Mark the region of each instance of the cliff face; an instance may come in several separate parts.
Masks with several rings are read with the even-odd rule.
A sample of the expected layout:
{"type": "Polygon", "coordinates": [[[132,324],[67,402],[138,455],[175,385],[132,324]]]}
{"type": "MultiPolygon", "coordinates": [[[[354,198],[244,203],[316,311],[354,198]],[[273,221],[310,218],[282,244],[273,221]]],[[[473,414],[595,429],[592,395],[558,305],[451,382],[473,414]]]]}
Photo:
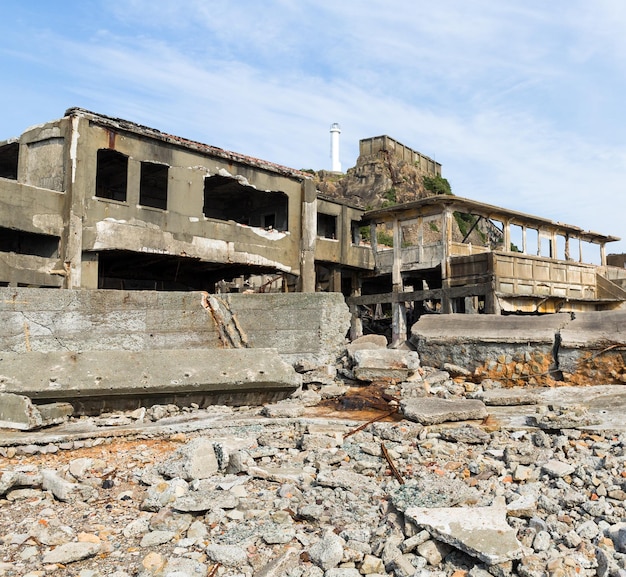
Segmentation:
{"type": "Polygon", "coordinates": [[[315,176],[317,189],[324,194],[332,197],[344,199],[363,208],[374,209],[393,204],[409,202],[434,194],[424,185],[424,178],[434,177],[428,174],[418,163],[412,163],[399,158],[389,151],[382,150],[375,154],[359,156],[356,166],[348,170],[346,174],[341,174],[325,171],[318,171],[315,176]]]}
{"type": "MultiPolygon", "coordinates": [[[[440,176],[440,166],[433,161],[387,137],[379,137],[361,142],[361,153],[355,166],[344,174],[322,170],[314,174],[317,189],[324,195],[345,200],[366,210],[370,210],[409,202],[438,194],[452,194],[448,181],[440,176]],[[369,140],[390,145],[388,148],[380,147],[373,151],[363,143],[369,144],[369,140]]],[[[476,245],[495,246],[501,239],[501,232],[489,221],[470,215],[456,213],[451,238],[456,242],[469,242],[476,245]]],[[[432,241],[439,237],[441,226],[431,221],[430,227],[422,233],[433,237],[432,241]]],[[[407,237],[407,242],[417,242],[411,237],[411,227],[404,227],[403,232],[407,237]]]]}

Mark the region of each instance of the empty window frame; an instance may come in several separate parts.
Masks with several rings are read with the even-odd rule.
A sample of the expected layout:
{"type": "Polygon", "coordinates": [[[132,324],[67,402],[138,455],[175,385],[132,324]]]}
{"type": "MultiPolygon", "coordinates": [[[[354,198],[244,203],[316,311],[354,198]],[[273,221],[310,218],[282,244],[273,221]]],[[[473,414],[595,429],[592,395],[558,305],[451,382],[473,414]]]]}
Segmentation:
{"type": "Polygon", "coordinates": [[[203,212],[206,217],[224,221],[232,221],[250,226],[270,228],[280,231],[288,231],[288,197],[285,193],[276,191],[261,191],[249,186],[244,185],[234,178],[217,175],[205,178],[204,187],[204,203],[203,212]]]}
{"type": "Polygon", "coordinates": [[[525,233],[523,227],[519,225],[513,223],[509,225],[510,245],[511,246],[507,248],[512,252],[524,253],[526,251],[525,240],[525,233]]]}
{"type": "Polygon", "coordinates": [[[17,180],[18,174],[19,143],[15,142],[15,143],[6,144],[0,147],[0,177],[15,180],[17,180]]]}
{"type": "Polygon", "coordinates": [[[96,197],[125,202],[127,198],[128,160],[127,156],[114,150],[106,149],[99,149],[97,152],[96,197]]]}
{"type": "Polygon", "coordinates": [[[167,208],[168,171],[169,167],[167,165],[148,162],[141,162],[140,191],[139,198],[140,205],[166,210],[167,208]]]}
{"type": "Polygon", "coordinates": [[[317,214],[317,236],[322,238],[335,239],[337,238],[337,217],[333,215],[326,214],[319,212],[317,214]]]}
{"type": "Polygon", "coordinates": [[[0,252],[12,252],[18,254],[35,256],[49,258],[57,258],[59,255],[59,246],[60,238],[55,236],[16,230],[0,227],[0,252]]]}

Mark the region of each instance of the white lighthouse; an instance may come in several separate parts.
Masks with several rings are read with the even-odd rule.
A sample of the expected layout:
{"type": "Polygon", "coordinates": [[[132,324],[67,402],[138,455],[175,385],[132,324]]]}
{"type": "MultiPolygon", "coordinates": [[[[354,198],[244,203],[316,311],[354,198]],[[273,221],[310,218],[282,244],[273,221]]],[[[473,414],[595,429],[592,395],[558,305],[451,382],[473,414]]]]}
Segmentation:
{"type": "Polygon", "coordinates": [[[339,136],[341,131],[338,123],[333,123],[330,128],[331,140],[331,172],[341,172],[341,164],[339,158],[339,136]]]}

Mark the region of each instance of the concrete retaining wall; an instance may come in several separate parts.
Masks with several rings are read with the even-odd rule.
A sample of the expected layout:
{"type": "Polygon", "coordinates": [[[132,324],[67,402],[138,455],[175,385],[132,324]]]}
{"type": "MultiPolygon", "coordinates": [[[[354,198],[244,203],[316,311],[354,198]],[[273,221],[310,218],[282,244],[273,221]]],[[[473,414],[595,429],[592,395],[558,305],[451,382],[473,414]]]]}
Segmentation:
{"type": "Polygon", "coordinates": [[[108,291],[100,290],[56,290],[6,287],[0,290],[0,351],[29,352],[120,350],[133,351],[228,348],[230,344],[223,342],[224,329],[240,328],[250,348],[275,348],[284,360],[290,363],[306,360],[321,364],[332,363],[343,352],[350,316],[342,295],[337,293],[243,294],[217,295],[221,311],[213,312],[205,307],[205,294],[197,292],[108,291]],[[225,312],[227,327],[219,327],[219,312],[225,312]]]}
{"type": "Polygon", "coordinates": [[[560,381],[570,384],[589,385],[626,383],[626,310],[600,312],[535,316],[453,315],[424,315],[412,328],[411,342],[416,347],[423,365],[442,367],[446,363],[461,365],[472,371],[478,381],[489,378],[501,381],[505,386],[544,385],[553,386],[560,381]]]}

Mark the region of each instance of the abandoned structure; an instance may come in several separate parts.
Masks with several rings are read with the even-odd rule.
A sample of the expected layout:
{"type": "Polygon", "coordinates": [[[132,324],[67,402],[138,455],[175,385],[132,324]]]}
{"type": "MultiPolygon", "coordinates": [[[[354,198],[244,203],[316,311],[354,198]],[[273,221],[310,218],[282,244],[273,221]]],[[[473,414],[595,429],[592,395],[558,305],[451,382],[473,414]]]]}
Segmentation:
{"type": "MultiPolygon", "coordinates": [[[[199,290],[210,292],[342,291],[353,311],[353,335],[359,335],[361,315],[375,311],[392,319],[395,341],[406,336],[406,323],[425,312],[537,313],[615,309],[626,300],[626,268],[610,265],[604,246],[617,238],[451,195],[438,195],[367,212],[349,202],[318,193],[310,174],[163,133],[134,123],[72,107],[61,119],[28,129],[18,138],[0,142],[0,286],[90,289],[199,290]],[[597,249],[595,260],[588,250],[597,249]]],[[[361,141],[360,152],[369,165],[397,154],[410,165],[420,165],[425,174],[440,175],[441,165],[384,135],[361,141]]]]}
{"type": "Polygon", "coordinates": [[[261,281],[273,289],[313,292],[316,287],[316,264],[329,290],[340,290],[342,269],[348,283],[354,271],[374,268],[370,249],[351,242],[353,231],[363,212],[337,200],[319,199],[308,175],[299,171],[166,134],[133,123],[73,108],[61,119],[28,129],[20,138],[0,143],[0,285],[95,289],[100,288],[215,291],[221,283],[241,276],[270,274],[261,281]]]}
{"type": "Polygon", "coordinates": [[[375,259],[374,274],[362,276],[363,292],[370,295],[347,299],[351,305],[387,305],[392,309],[394,340],[403,339],[406,333],[407,312],[415,318],[424,312],[461,313],[470,312],[499,313],[542,313],[611,310],[621,307],[626,299],[626,292],[620,285],[626,281],[626,269],[607,265],[606,243],[620,239],[549,220],[451,195],[438,195],[413,202],[364,213],[363,222],[370,225],[369,235],[375,259]]]}

